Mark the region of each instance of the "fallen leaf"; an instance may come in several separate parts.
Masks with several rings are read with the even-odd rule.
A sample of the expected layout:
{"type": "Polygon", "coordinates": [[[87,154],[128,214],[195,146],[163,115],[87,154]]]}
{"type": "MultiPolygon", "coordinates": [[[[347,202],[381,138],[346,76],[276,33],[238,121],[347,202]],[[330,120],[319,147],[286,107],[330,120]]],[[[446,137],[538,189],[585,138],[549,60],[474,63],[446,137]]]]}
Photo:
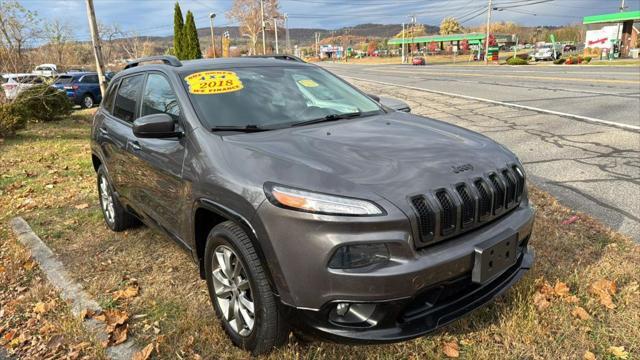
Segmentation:
{"type": "Polygon", "coordinates": [[[139,292],[139,288],[137,287],[130,286],[122,290],[118,290],[113,293],[113,298],[114,300],[127,299],[137,296],[139,292]]]}
{"type": "Polygon", "coordinates": [[[87,203],[81,203],[83,204],[79,204],[75,206],[75,209],[85,209],[89,208],[89,204],[87,203]]]}
{"type": "Polygon", "coordinates": [[[564,301],[568,303],[578,303],[579,301],[579,300],[576,295],[572,295],[570,296],[564,297],[563,300],[564,301]]]}
{"type": "Polygon", "coordinates": [[[596,360],[595,354],[587,350],[584,354],[583,357],[584,360],[596,360]]]}
{"type": "Polygon", "coordinates": [[[103,313],[106,315],[106,323],[113,326],[122,325],[127,321],[129,317],[127,313],[123,311],[117,310],[107,310],[103,313]]]}
{"type": "Polygon", "coordinates": [[[3,337],[4,340],[9,341],[13,340],[14,337],[17,332],[16,330],[10,330],[4,334],[3,337]]]}
{"type": "Polygon", "coordinates": [[[571,313],[574,317],[578,318],[581,320],[588,320],[591,318],[590,316],[585,309],[579,306],[578,306],[574,308],[571,313]]]}
{"type": "Polygon", "coordinates": [[[562,222],[562,225],[569,225],[579,220],[579,217],[575,215],[567,219],[562,222]]]}
{"type": "Polygon", "coordinates": [[[33,311],[40,314],[44,313],[48,310],[46,304],[42,302],[39,302],[34,306],[33,311]]]}
{"type": "Polygon", "coordinates": [[[0,273],[4,273],[6,270],[6,268],[2,265],[0,265],[0,273]]]}
{"type": "Polygon", "coordinates": [[[453,342],[445,342],[444,341],[442,350],[445,355],[450,358],[458,358],[459,356],[459,349],[458,345],[456,341],[451,341],[453,342]]]}
{"type": "Polygon", "coordinates": [[[53,189],[54,185],[52,184],[48,184],[44,187],[47,189],[53,189]]]}
{"type": "Polygon", "coordinates": [[[614,346],[612,346],[608,348],[608,352],[614,356],[619,359],[628,359],[629,353],[625,351],[623,346],[618,346],[620,347],[614,346]]]}
{"type": "Polygon", "coordinates": [[[133,355],[132,360],[145,360],[149,359],[150,356],[153,351],[154,347],[152,343],[151,343],[146,346],[141,351],[137,352],[133,355]]]}
{"type": "Polygon", "coordinates": [[[538,311],[542,311],[550,306],[550,302],[547,295],[543,293],[537,292],[534,294],[533,301],[535,306],[537,307],[538,311]]]}
{"type": "Polygon", "coordinates": [[[35,266],[36,264],[34,260],[30,259],[23,263],[23,268],[28,271],[32,270],[35,266]]]}
{"type": "Polygon", "coordinates": [[[124,325],[115,327],[115,328],[111,335],[112,344],[117,345],[122,343],[127,340],[127,337],[128,325],[124,325]]]}
{"type": "Polygon", "coordinates": [[[599,300],[602,305],[609,309],[613,309],[616,307],[612,300],[612,296],[616,293],[617,288],[615,282],[605,279],[600,279],[592,284],[590,288],[591,293],[599,297],[599,300]]]}
{"type": "Polygon", "coordinates": [[[569,295],[569,291],[570,291],[569,287],[564,282],[556,281],[556,283],[554,286],[554,294],[557,296],[561,297],[565,297],[569,295]]]}

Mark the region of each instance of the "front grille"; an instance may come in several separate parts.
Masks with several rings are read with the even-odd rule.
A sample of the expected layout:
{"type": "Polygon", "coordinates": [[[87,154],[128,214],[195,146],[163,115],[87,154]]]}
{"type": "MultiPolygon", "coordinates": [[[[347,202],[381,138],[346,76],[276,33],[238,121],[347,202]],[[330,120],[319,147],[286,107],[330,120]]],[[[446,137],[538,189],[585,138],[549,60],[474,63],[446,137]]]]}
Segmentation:
{"type": "Polygon", "coordinates": [[[461,218],[461,226],[464,228],[475,221],[475,214],[476,208],[475,199],[472,197],[466,184],[461,184],[456,187],[456,189],[462,201],[461,218]]]}
{"type": "Polygon", "coordinates": [[[412,201],[413,206],[416,211],[418,216],[420,236],[425,242],[432,240],[435,232],[435,213],[431,209],[426,200],[425,196],[419,196],[412,198],[411,203],[412,201]]]}
{"type": "Polygon", "coordinates": [[[485,176],[475,178],[468,183],[462,182],[454,185],[411,197],[410,202],[416,214],[418,231],[416,242],[416,247],[420,248],[461,234],[497,218],[514,208],[518,206],[523,197],[525,186],[525,175],[517,165],[511,166],[492,172],[485,176]]]}
{"type": "Polygon", "coordinates": [[[457,214],[457,210],[455,205],[452,199],[448,193],[444,188],[436,192],[436,197],[442,209],[440,223],[441,221],[441,235],[447,235],[454,231],[456,227],[457,214]]]}

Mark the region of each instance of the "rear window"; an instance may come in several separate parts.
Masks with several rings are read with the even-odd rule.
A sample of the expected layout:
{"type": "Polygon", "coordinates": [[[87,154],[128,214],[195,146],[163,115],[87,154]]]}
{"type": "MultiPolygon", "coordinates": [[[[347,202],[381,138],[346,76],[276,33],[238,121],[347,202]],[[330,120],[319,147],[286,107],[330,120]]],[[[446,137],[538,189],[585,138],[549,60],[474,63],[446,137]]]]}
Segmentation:
{"type": "Polygon", "coordinates": [[[60,76],[55,82],[55,84],[67,84],[73,82],[73,76],[60,76]]]}

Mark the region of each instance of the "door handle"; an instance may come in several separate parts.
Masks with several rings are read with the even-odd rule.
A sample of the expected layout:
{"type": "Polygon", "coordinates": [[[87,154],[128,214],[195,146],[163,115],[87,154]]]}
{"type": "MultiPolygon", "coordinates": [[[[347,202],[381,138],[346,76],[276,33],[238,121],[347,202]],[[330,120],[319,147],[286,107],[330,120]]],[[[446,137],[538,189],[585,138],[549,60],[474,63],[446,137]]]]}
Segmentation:
{"type": "Polygon", "coordinates": [[[132,150],[133,149],[135,151],[140,151],[141,149],[140,145],[138,141],[129,141],[128,143],[132,150]]]}
{"type": "Polygon", "coordinates": [[[100,129],[99,127],[99,131],[101,135],[108,135],[108,130],[105,128],[101,127],[100,129]]]}

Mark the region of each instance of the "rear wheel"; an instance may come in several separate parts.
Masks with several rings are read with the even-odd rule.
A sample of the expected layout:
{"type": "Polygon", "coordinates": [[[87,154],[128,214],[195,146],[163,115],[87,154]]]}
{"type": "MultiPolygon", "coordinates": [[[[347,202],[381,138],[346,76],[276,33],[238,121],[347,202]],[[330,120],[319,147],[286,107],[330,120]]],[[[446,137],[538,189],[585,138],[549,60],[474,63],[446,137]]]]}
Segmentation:
{"type": "Polygon", "coordinates": [[[112,185],[110,183],[103,165],[100,165],[97,172],[98,178],[97,182],[101,209],[107,226],[112,230],[117,232],[122,231],[135,226],[139,224],[139,220],[132,215],[123,207],[114,193],[112,185]]]}
{"type": "Polygon", "coordinates": [[[210,296],[217,316],[220,320],[225,331],[235,345],[256,355],[266,353],[286,342],[289,330],[272,291],[263,265],[246,233],[235,223],[228,221],[214,227],[208,237],[205,252],[205,264],[206,278],[210,296]]]}
{"type": "Polygon", "coordinates": [[[88,108],[92,108],[94,105],[94,101],[93,97],[89,94],[87,94],[83,96],[82,103],[82,107],[86,109],[88,108]]]}

